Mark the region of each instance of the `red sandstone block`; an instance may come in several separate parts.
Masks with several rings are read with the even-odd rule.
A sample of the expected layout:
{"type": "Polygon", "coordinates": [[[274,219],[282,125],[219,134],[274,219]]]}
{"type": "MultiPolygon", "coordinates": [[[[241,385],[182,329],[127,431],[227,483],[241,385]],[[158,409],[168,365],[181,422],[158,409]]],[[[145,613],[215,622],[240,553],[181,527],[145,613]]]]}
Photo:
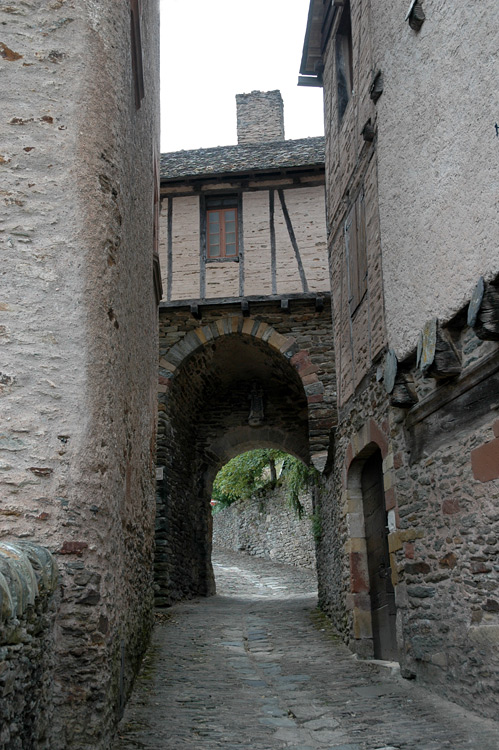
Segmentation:
{"type": "Polygon", "coordinates": [[[415,553],[415,546],[413,542],[407,542],[405,543],[404,544],[404,553],[406,558],[409,559],[414,559],[415,553]]]}
{"type": "MultiPolygon", "coordinates": [[[[499,478],[499,437],[496,437],[495,439],[475,449],[471,453],[471,461],[474,478],[482,482],[486,482],[499,478]]],[[[494,432],[496,430],[494,423],[494,432]]]]}
{"type": "Polygon", "coordinates": [[[315,429],[324,430],[330,430],[336,422],[331,418],[327,419],[316,419],[318,420],[313,419],[312,424],[315,429]]]}
{"type": "Polygon", "coordinates": [[[396,470],[402,466],[403,464],[403,454],[402,452],[398,452],[394,454],[394,469],[396,470]]]}
{"type": "Polygon", "coordinates": [[[390,510],[395,508],[396,502],[395,489],[392,487],[385,491],[385,506],[386,510],[390,510]]]}
{"type": "Polygon", "coordinates": [[[366,557],[364,553],[356,552],[350,552],[350,569],[351,591],[355,593],[365,592],[369,592],[369,586],[368,573],[366,567],[366,557]]]}
{"type": "Polygon", "coordinates": [[[312,403],[318,403],[323,401],[323,394],[316,394],[307,397],[307,401],[309,404],[312,403]]]}
{"type": "Polygon", "coordinates": [[[387,456],[388,452],[388,443],[386,437],[375,422],[371,419],[369,423],[369,436],[370,440],[376,443],[380,448],[383,460],[387,456]]]}
{"type": "Polygon", "coordinates": [[[495,437],[498,438],[499,438],[499,419],[493,423],[493,432],[495,437]]]}
{"type": "Polygon", "coordinates": [[[299,366],[303,361],[307,360],[309,362],[310,362],[308,354],[309,353],[305,350],[299,350],[290,360],[291,364],[297,368],[297,370],[299,366]]]}
{"type": "Polygon", "coordinates": [[[303,385],[307,385],[318,381],[318,377],[316,373],[312,373],[307,375],[306,375],[301,378],[302,380],[303,385]]]}
{"type": "Polygon", "coordinates": [[[442,512],[448,515],[452,515],[460,512],[461,508],[459,502],[456,498],[449,498],[444,500],[442,504],[442,512]]]}
{"type": "Polygon", "coordinates": [[[365,611],[371,611],[371,600],[369,594],[365,592],[352,593],[353,605],[359,609],[365,611]]]}
{"type": "Polygon", "coordinates": [[[297,368],[298,371],[301,377],[309,375],[318,372],[320,368],[318,366],[314,365],[310,362],[308,365],[305,363],[297,368]]]}
{"type": "Polygon", "coordinates": [[[75,554],[81,556],[83,550],[88,548],[88,544],[84,542],[72,541],[65,541],[59,551],[59,554],[75,554]]]}

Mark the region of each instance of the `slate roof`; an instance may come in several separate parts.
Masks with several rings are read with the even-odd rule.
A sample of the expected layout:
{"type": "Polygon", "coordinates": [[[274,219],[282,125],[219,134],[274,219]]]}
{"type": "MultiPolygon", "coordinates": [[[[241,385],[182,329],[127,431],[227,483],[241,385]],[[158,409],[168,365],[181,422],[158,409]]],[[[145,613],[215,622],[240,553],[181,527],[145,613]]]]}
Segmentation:
{"type": "Polygon", "coordinates": [[[215,176],[231,173],[248,173],[313,166],[324,167],[325,155],[325,141],[323,136],[310,138],[245,145],[238,145],[180,151],[161,154],[160,161],[160,176],[162,182],[192,177],[215,176]]]}

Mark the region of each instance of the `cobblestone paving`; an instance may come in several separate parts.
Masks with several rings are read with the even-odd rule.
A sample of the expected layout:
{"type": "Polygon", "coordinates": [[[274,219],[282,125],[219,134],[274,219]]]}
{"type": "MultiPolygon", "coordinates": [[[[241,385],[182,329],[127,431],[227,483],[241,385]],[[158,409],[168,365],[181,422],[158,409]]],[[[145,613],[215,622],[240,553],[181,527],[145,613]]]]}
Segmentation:
{"type": "Polygon", "coordinates": [[[433,750],[472,748],[476,750],[499,750],[499,724],[476,716],[401,678],[394,669],[356,660],[344,645],[337,641],[323,617],[316,611],[315,582],[310,572],[224,551],[214,557],[218,596],[179,604],[159,615],[152,644],[112,750],[212,750],[216,748],[264,750],[400,750],[404,749],[433,750]]]}

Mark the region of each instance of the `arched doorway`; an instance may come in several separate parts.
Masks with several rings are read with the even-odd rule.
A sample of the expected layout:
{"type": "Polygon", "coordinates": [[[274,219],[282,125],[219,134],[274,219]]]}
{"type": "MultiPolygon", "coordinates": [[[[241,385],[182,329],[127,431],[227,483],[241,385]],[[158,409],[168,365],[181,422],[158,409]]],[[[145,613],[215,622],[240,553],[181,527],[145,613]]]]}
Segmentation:
{"type": "Polygon", "coordinates": [[[388,522],[384,499],[382,461],[381,453],[378,448],[366,461],[362,469],[361,480],[366,548],[372,623],[374,657],[378,659],[397,660],[395,592],[391,579],[391,571],[388,544],[388,522]]]}
{"type": "Polygon", "coordinates": [[[394,515],[393,510],[387,512],[384,488],[383,455],[379,445],[371,439],[366,442],[349,466],[347,478],[347,493],[348,507],[347,526],[349,531],[350,559],[350,584],[353,603],[352,639],[351,648],[363,656],[392,661],[398,659],[396,632],[396,617],[395,594],[392,578],[392,570],[388,543],[389,525],[389,514],[394,515]]]}

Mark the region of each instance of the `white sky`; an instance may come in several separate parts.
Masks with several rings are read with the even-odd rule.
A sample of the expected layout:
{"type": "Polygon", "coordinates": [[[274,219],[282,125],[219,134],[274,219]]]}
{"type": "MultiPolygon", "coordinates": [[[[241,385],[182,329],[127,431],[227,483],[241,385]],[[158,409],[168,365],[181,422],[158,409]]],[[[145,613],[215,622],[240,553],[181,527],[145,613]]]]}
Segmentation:
{"type": "Polygon", "coordinates": [[[162,152],[232,144],[237,143],[235,94],[253,91],[280,89],[284,101],[285,135],[287,139],[323,135],[322,89],[297,86],[309,4],[309,0],[160,0],[161,14],[161,84],[162,152]]]}

